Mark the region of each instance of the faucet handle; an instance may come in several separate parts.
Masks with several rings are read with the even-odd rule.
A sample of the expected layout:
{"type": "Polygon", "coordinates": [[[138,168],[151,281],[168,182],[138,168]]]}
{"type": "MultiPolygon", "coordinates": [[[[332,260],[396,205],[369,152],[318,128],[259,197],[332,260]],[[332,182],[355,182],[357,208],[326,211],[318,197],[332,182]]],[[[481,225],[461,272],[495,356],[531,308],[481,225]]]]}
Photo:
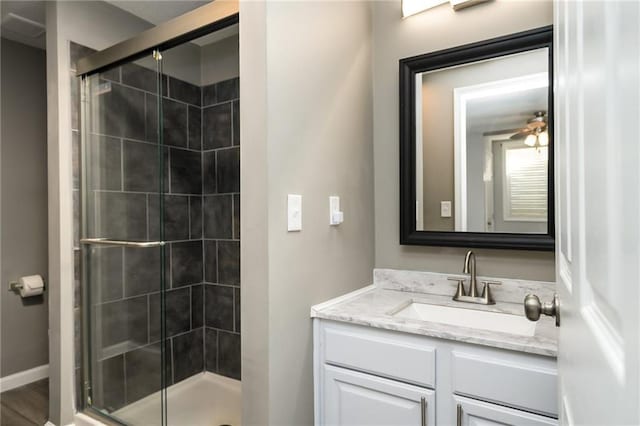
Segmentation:
{"type": "Polygon", "coordinates": [[[457,300],[459,298],[463,296],[467,296],[464,288],[464,284],[465,278],[459,277],[448,277],[447,280],[457,282],[457,288],[456,293],[454,296],[453,300],[457,300]]]}
{"type": "Polygon", "coordinates": [[[483,289],[482,291],[481,298],[483,298],[486,304],[495,304],[495,300],[494,300],[491,292],[490,285],[501,285],[503,284],[499,281],[481,281],[483,285],[483,289]]]}

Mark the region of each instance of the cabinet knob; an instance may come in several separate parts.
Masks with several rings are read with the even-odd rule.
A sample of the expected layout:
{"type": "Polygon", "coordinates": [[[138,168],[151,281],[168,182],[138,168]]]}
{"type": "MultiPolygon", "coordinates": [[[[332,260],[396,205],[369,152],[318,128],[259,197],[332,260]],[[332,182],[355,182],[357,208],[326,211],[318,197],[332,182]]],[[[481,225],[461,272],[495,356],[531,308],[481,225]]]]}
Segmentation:
{"type": "Polygon", "coordinates": [[[525,316],[531,321],[538,321],[542,314],[555,317],[556,326],[560,326],[560,311],[559,302],[557,294],[554,294],[554,299],[550,302],[545,302],[543,305],[537,295],[527,294],[524,300],[524,304],[525,316]]]}

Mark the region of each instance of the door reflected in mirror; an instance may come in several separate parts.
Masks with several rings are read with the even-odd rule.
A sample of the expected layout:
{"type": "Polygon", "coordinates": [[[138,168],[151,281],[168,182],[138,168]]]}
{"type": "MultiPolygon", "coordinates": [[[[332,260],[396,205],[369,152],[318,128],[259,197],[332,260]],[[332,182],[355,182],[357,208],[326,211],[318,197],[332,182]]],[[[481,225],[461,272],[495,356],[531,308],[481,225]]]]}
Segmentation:
{"type": "Polygon", "coordinates": [[[549,91],[549,48],[540,48],[519,53],[415,74],[415,167],[415,222],[417,231],[434,231],[548,234],[549,131],[548,126],[549,91]]]}

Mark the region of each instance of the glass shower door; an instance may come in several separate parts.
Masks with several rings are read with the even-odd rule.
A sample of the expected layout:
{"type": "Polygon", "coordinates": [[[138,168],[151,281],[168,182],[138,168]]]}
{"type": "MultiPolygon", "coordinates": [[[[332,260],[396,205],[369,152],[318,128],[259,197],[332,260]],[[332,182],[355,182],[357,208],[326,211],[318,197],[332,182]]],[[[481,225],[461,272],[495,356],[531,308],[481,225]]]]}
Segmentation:
{"type": "Polygon", "coordinates": [[[137,61],[123,64],[83,78],[82,103],[82,176],[81,201],[82,206],[83,304],[84,369],[83,390],[85,409],[109,416],[120,423],[166,425],[165,392],[168,366],[164,314],[165,293],[164,196],[167,174],[161,122],[163,86],[160,54],[154,54],[137,61]]]}

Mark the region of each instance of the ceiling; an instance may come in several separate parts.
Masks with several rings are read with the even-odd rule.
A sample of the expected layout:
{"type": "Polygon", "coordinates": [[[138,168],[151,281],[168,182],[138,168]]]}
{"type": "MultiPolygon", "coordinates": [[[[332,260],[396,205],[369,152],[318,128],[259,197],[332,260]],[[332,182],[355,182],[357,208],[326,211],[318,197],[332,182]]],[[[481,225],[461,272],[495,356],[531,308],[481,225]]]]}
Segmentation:
{"type": "MultiPolygon", "coordinates": [[[[45,34],[34,37],[27,34],[35,28],[27,22],[32,21],[45,26],[46,18],[45,1],[12,0],[8,1],[2,0],[0,4],[1,10],[1,22],[4,24],[11,14],[27,19],[28,21],[16,21],[20,25],[11,30],[9,25],[1,25],[1,33],[2,37],[35,47],[44,49],[46,42],[45,34]]],[[[200,0],[196,1],[186,0],[170,0],[152,1],[146,0],[142,1],[136,0],[105,0],[110,4],[136,16],[152,24],[157,25],[167,21],[209,3],[209,0],[200,0]]],[[[197,45],[204,46],[234,35],[238,33],[238,24],[218,31],[193,41],[197,45]]]]}
{"type": "Polygon", "coordinates": [[[152,24],[157,25],[204,5],[210,1],[170,0],[157,1],[121,0],[106,0],[106,2],[130,13],[152,24]]]}
{"type": "MultiPolygon", "coordinates": [[[[201,0],[197,1],[185,0],[168,0],[156,1],[152,3],[148,0],[104,0],[108,3],[132,14],[154,25],[158,25],[204,5],[208,4],[212,0],[201,0]]],[[[238,25],[236,24],[192,41],[192,43],[202,46],[213,43],[228,37],[238,34],[238,25]]]]}
{"type": "Polygon", "coordinates": [[[46,41],[45,32],[35,37],[28,35],[35,27],[27,22],[31,21],[37,24],[44,26],[46,21],[45,1],[7,1],[3,0],[0,2],[1,14],[0,21],[1,35],[2,37],[24,44],[43,49],[45,48],[46,41]],[[21,21],[13,20],[13,24],[9,24],[10,14],[24,18],[28,21],[21,21]]]}
{"type": "Polygon", "coordinates": [[[471,100],[467,103],[467,131],[481,133],[498,131],[506,129],[515,129],[525,127],[527,120],[533,117],[536,111],[548,111],[548,87],[539,88],[471,100]]]}

